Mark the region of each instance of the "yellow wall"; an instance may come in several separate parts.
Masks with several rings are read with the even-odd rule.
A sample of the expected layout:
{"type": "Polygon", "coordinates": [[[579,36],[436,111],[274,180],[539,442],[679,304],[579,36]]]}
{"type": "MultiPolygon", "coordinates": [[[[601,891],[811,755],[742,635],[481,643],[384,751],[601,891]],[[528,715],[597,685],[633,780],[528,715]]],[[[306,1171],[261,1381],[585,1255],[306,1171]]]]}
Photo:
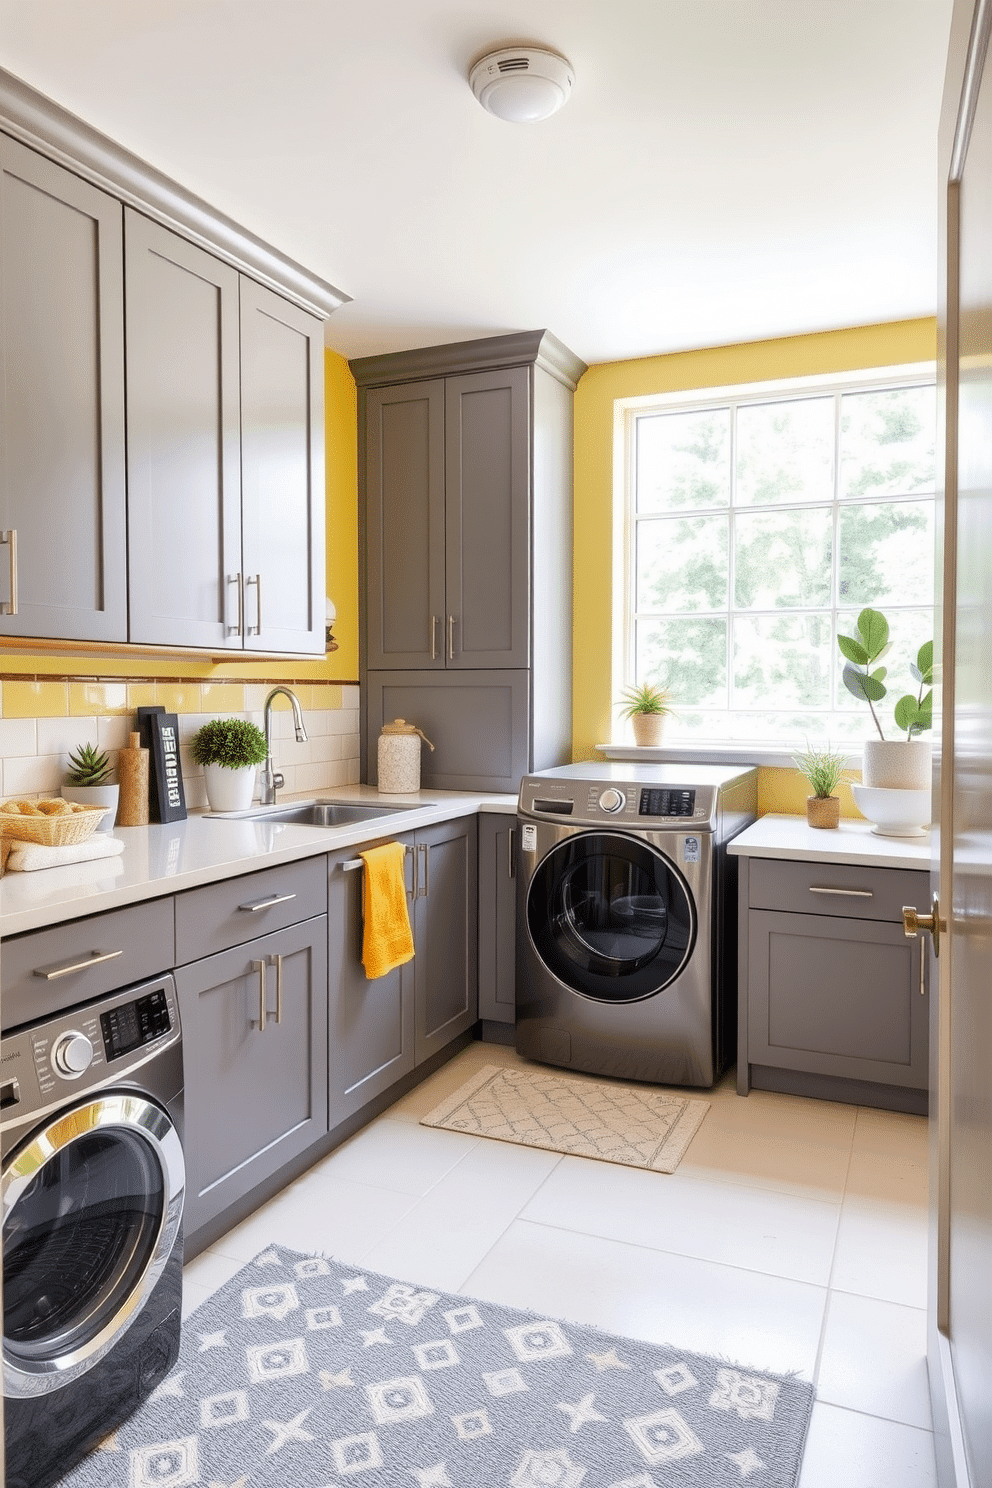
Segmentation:
{"type": "MultiPolygon", "coordinates": [[[[614,404],[617,399],[783,378],[833,373],[932,360],[936,357],[936,323],[929,318],[591,366],[580,380],[575,397],[574,488],[573,760],[595,759],[595,745],[611,738],[613,687],[613,597],[610,580],[614,559],[614,404]]],[[[762,771],[763,793],[769,803],[762,810],[804,810],[803,804],[792,804],[802,783],[795,771],[762,771]]],[[[857,814],[845,792],[845,814],[857,814]]]]}
{"type": "Polygon", "coordinates": [[[327,591],[338,609],[334,632],[340,648],[324,657],[280,662],[200,659],[186,655],[151,655],[124,647],[92,654],[51,649],[36,653],[0,648],[0,676],[4,679],[3,705],[6,716],[42,716],[126,712],[141,702],[164,702],[171,711],[243,711],[243,686],[224,687],[227,682],[242,684],[254,680],[322,684],[312,706],[340,707],[340,682],[358,682],[357,436],[357,398],[355,384],[345,359],[326,349],[325,360],[326,499],[327,503],[327,591]]]}

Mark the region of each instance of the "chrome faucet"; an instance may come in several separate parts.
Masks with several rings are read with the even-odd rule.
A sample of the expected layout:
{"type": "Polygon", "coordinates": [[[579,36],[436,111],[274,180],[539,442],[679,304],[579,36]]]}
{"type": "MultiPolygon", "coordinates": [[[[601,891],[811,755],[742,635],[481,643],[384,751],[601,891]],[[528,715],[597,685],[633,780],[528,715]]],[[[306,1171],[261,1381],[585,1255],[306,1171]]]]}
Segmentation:
{"type": "Polygon", "coordinates": [[[276,800],[276,790],[284,786],[284,775],[273,771],[271,744],[271,708],[273,700],[277,695],[282,694],[288,698],[293,709],[296,742],[305,742],[307,737],[300,704],[294,693],[285,686],[277,686],[270,691],[265,700],[263,707],[264,732],[266,745],[266,756],[261,775],[260,804],[265,805],[275,804],[276,800]]]}

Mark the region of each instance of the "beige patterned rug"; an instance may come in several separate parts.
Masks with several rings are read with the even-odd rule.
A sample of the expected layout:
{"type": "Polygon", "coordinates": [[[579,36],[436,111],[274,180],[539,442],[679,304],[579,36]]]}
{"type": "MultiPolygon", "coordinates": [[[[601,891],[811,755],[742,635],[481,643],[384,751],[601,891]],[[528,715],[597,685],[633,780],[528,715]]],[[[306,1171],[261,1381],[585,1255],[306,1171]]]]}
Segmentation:
{"type": "Polygon", "coordinates": [[[420,1120],[422,1124],[553,1151],[666,1173],[674,1172],[708,1110],[709,1101],[684,1097],[650,1087],[597,1082],[538,1071],[486,1066],[420,1120]]]}

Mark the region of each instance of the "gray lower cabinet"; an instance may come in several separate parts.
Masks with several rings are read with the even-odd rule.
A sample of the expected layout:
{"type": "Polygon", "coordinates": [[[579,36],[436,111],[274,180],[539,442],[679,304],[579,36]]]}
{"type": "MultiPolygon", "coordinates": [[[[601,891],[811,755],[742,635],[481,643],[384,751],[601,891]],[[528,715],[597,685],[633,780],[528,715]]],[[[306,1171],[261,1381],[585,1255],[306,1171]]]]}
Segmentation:
{"type": "Polygon", "coordinates": [[[328,860],[329,1005],[329,1122],[331,1130],[468,1030],[478,1020],[476,818],[465,817],[426,828],[400,839],[406,848],[407,895],[416,952],[412,961],[381,978],[367,979],[362,964],[362,871],[354,868],[358,851],[331,854],[328,860]]]}
{"type": "Polygon", "coordinates": [[[482,1020],[515,1024],[516,873],[516,819],[512,816],[485,812],[478,820],[479,938],[479,1015],[482,1020]]]}
{"type": "Polygon", "coordinates": [[[124,318],[120,202],[35,152],[0,133],[0,623],[0,635],[118,642],[127,640],[124,425],[124,318]]]}
{"type": "Polygon", "coordinates": [[[925,901],[928,875],[906,870],[741,858],[741,938],[738,1088],[743,1094],[752,1086],[912,1111],[927,1109],[929,1004],[919,941],[905,938],[901,922],[901,905],[925,901]]]}
{"type": "Polygon", "coordinates": [[[184,1046],[187,1186],[186,1232],[191,1235],[315,1144],[327,1130],[327,920],[321,915],[176,969],[184,1046]]]}

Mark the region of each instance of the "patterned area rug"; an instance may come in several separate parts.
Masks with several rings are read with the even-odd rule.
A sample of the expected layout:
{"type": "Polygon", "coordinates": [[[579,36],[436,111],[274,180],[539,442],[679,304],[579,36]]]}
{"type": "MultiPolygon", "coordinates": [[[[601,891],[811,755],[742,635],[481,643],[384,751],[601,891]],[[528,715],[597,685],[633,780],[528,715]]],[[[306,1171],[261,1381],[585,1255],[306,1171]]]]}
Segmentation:
{"type": "Polygon", "coordinates": [[[750,1481],[762,1488],[794,1488],[812,1402],[812,1385],[482,1302],[429,1290],[274,1246],[257,1257],[189,1318],[177,1367],[141,1408],[65,1479],[61,1488],[287,1488],[620,1488],[726,1488],[750,1481]]]}
{"type": "Polygon", "coordinates": [[[536,1071],[485,1066],[461,1088],[422,1118],[421,1124],[482,1136],[533,1147],[667,1173],[674,1172],[709,1108],[709,1101],[678,1096],[650,1087],[600,1083],[536,1071]]]}

